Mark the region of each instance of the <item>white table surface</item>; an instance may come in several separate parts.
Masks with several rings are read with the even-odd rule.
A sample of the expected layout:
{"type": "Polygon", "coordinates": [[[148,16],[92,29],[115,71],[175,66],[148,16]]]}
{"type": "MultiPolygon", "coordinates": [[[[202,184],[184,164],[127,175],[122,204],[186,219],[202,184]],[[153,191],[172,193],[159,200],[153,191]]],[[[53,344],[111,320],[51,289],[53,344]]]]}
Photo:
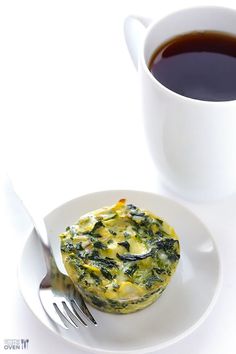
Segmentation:
{"type": "MultiPolygon", "coordinates": [[[[236,259],[236,193],[222,200],[208,203],[195,203],[183,200],[166,189],[161,183],[148,153],[143,128],[137,74],[128,55],[123,38],[123,18],[131,13],[159,18],[172,11],[187,6],[204,4],[204,1],[171,1],[137,0],[115,1],[104,0],[70,1],[8,1],[0,2],[0,77],[1,103],[0,114],[1,134],[0,141],[1,166],[0,183],[1,189],[0,209],[1,231],[1,281],[4,285],[1,290],[0,353],[6,353],[3,347],[4,339],[29,338],[28,353],[81,354],[79,350],[48,331],[31,313],[20,294],[17,279],[17,267],[25,241],[31,228],[30,222],[13,192],[6,171],[21,185],[26,197],[43,215],[61,203],[84,193],[105,189],[137,189],[151,191],[171,197],[185,205],[198,215],[211,231],[220,249],[223,268],[223,287],[216,305],[207,319],[196,331],[180,342],[158,353],[163,354],[236,354],[236,283],[235,279],[236,259]]],[[[229,1],[208,1],[208,3],[236,7],[236,3],[229,1]]]]}

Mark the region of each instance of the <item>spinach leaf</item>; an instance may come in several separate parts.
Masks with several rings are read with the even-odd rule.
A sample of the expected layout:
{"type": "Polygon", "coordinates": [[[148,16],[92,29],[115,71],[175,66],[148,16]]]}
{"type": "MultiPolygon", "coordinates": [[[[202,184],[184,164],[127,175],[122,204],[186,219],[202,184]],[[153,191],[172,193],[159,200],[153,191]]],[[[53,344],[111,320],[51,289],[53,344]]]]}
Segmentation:
{"type": "Polygon", "coordinates": [[[148,290],[149,289],[157,282],[163,282],[163,280],[159,277],[157,275],[153,275],[149,277],[145,280],[145,286],[148,290]]]}
{"type": "Polygon", "coordinates": [[[95,281],[95,284],[98,285],[102,282],[101,281],[99,277],[93,272],[91,272],[90,275],[95,281]]]}
{"type": "Polygon", "coordinates": [[[72,225],[69,229],[70,234],[73,236],[77,236],[79,234],[77,228],[77,226],[76,225],[72,225]]]}
{"type": "Polygon", "coordinates": [[[118,244],[122,246],[129,252],[130,250],[130,245],[128,241],[124,241],[122,242],[118,242],[118,244]]]}
{"type": "Polygon", "coordinates": [[[175,243],[179,243],[177,242],[179,241],[171,238],[165,238],[161,240],[158,240],[156,243],[157,248],[161,250],[167,251],[172,250],[175,243]]]}
{"type": "Polygon", "coordinates": [[[103,308],[101,307],[106,307],[106,302],[102,300],[98,297],[95,295],[91,295],[90,298],[92,302],[95,306],[99,307],[103,308]]]}
{"type": "Polygon", "coordinates": [[[132,276],[138,268],[138,266],[136,263],[132,265],[124,271],[125,274],[129,276],[132,276]]]}
{"type": "Polygon", "coordinates": [[[106,269],[107,268],[101,267],[101,272],[105,278],[109,279],[107,280],[112,280],[113,279],[113,275],[106,269]]]}
{"type": "Polygon", "coordinates": [[[70,251],[74,250],[74,246],[71,240],[67,240],[69,241],[65,241],[61,246],[61,251],[66,252],[72,252],[70,251]]]}
{"type": "Polygon", "coordinates": [[[96,248],[101,249],[107,249],[107,246],[103,243],[101,241],[97,241],[92,245],[96,248]]]}
{"type": "Polygon", "coordinates": [[[97,250],[93,250],[91,254],[88,255],[88,259],[92,260],[100,266],[105,266],[109,268],[118,267],[116,261],[108,257],[102,258],[97,250]]]}
{"type": "Polygon", "coordinates": [[[171,262],[175,262],[180,259],[180,255],[175,252],[173,253],[169,255],[168,254],[168,258],[171,262]]]}
{"type": "Polygon", "coordinates": [[[80,242],[76,244],[75,249],[78,251],[83,251],[84,250],[82,246],[82,243],[80,242]]]}
{"type": "Polygon", "coordinates": [[[158,274],[165,274],[168,272],[163,268],[161,268],[157,267],[153,269],[154,272],[158,274]]]}
{"type": "Polygon", "coordinates": [[[157,236],[162,238],[163,236],[162,230],[161,232],[160,230],[156,232],[156,234],[157,236]]]}
{"type": "Polygon", "coordinates": [[[163,220],[162,220],[158,218],[156,218],[156,219],[161,226],[163,224],[163,220]]]}
{"type": "Polygon", "coordinates": [[[132,261],[141,260],[146,258],[152,256],[152,251],[147,252],[149,253],[143,254],[125,254],[121,255],[117,253],[116,255],[117,257],[118,258],[123,261],[132,261]]]}
{"type": "Polygon", "coordinates": [[[101,220],[100,220],[96,222],[91,232],[93,233],[98,229],[103,226],[103,224],[101,220]]]}

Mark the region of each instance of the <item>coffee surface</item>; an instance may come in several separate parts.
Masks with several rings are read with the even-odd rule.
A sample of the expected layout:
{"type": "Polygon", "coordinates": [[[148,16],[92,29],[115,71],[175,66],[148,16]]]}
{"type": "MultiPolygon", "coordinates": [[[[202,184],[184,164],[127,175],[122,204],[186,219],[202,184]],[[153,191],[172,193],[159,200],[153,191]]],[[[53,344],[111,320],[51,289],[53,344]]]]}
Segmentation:
{"type": "Polygon", "coordinates": [[[202,32],[194,32],[178,36],[164,43],[154,52],[149,63],[149,69],[155,78],[161,83],[169,89],[181,95],[199,100],[210,101],[221,101],[236,100],[236,36],[230,35],[225,33],[208,31],[202,32]]]}

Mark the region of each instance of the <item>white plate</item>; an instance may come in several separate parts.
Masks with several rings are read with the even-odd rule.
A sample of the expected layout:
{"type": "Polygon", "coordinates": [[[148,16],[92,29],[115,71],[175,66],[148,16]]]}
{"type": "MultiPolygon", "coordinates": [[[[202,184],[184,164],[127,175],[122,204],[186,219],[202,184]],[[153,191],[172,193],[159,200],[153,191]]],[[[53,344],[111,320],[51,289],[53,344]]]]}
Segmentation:
{"type": "Polygon", "coordinates": [[[184,207],[169,199],[150,193],[134,191],[120,191],[114,190],[95,193],[80,197],[69,202],[52,211],[45,219],[57,262],[61,262],[57,235],[66,229],[65,227],[76,221],[81,215],[91,210],[104,206],[113,204],[121,198],[126,198],[128,202],[150,210],[162,217],[174,227],[180,238],[181,256],[177,270],[170,284],[157,302],[142,311],[126,315],[117,315],[109,314],[90,308],[98,323],[97,327],[91,326],[72,331],[61,330],[57,331],[50,322],[42,309],[38,296],[38,285],[44,273],[43,257],[39,243],[34,232],[30,235],[24,249],[19,268],[19,281],[21,290],[27,304],[39,320],[52,331],[56,332],[66,340],[75,344],[81,349],[93,353],[114,353],[118,354],[139,353],[148,353],[165,347],[178,341],[186,336],[199,326],[207,316],[215,303],[220,287],[221,271],[219,257],[215,243],[209,232],[197,217],[184,207]]]}

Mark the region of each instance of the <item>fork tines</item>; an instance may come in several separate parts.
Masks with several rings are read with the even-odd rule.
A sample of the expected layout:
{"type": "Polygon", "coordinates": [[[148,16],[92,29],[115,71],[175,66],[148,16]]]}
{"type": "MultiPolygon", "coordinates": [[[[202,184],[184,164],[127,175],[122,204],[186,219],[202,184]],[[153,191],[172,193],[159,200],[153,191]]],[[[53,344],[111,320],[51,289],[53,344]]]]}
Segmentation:
{"type": "Polygon", "coordinates": [[[69,301],[63,298],[63,301],[59,302],[54,302],[53,305],[56,312],[61,320],[62,323],[61,326],[67,329],[71,326],[78,328],[81,323],[85,327],[89,326],[87,324],[81,316],[81,314],[88,320],[93,324],[96,326],[97,324],[96,320],[94,318],[88,309],[82,297],[77,295],[77,300],[76,302],[74,298],[69,301]]]}

